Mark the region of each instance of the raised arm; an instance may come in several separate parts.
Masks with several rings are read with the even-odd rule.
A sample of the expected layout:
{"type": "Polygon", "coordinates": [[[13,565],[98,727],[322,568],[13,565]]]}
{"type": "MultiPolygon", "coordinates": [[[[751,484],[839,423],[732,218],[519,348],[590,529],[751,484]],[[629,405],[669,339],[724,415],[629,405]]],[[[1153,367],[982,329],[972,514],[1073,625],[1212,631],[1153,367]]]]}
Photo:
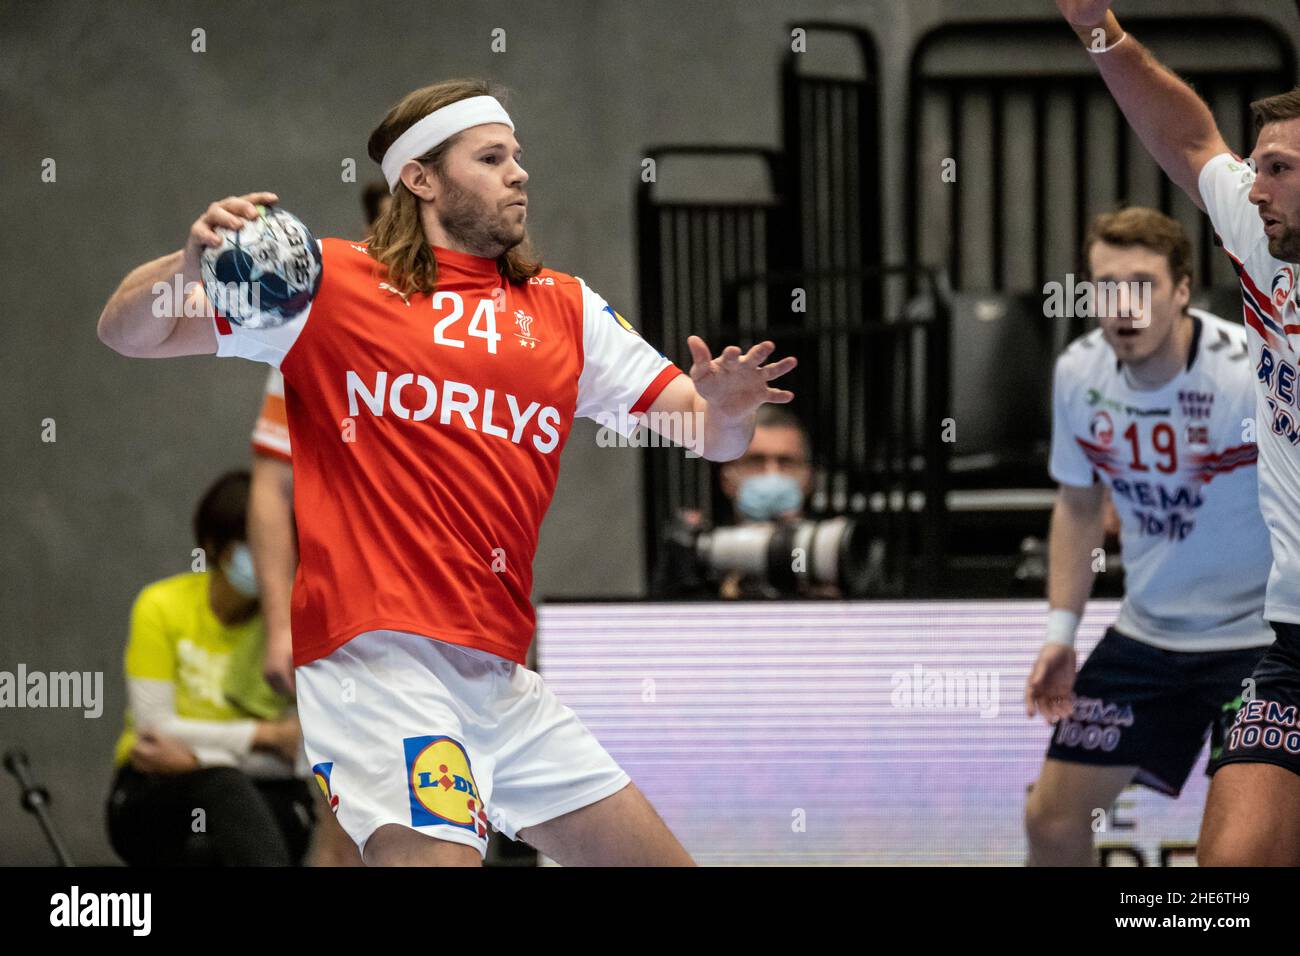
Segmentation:
{"type": "Polygon", "coordinates": [[[1210,159],[1229,150],[1217,128],[1209,108],[1188,84],[1159,62],[1133,35],[1127,35],[1111,10],[1111,0],[1056,0],[1059,10],[1078,35],[1132,129],[1166,174],[1204,211],[1198,183],[1199,172],[1210,159]]]}
{"type": "Polygon", "coordinates": [[[160,358],[216,353],[216,337],[200,278],[199,261],[203,248],[221,243],[216,227],[240,229],[246,220],[257,219],[256,203],[268,204],[277,201],[273,193],[259,192],[240,197],[229,197],[211,205],[193,224],[183,248],[137,267],[129,273],[110,298],[98,320],[97,335],[104,344],[128,357],[160,358]],[[185,295],[175,295],[178,275],[185,295]]]}

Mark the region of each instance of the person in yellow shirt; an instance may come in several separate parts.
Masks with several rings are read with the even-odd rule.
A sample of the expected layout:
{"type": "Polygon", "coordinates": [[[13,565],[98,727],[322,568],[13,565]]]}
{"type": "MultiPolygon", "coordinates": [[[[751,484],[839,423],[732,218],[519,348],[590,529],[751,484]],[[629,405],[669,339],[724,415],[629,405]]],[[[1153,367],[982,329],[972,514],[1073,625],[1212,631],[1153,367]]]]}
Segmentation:
{"type": "Polygon", "coordinates": [[[128,704],[125,727],[114,751],[115,774],[106,810],[111,845],[130,865],[299,865],[308,849],[316,816],[295,708],[265,682],[261,672],[266,636],[246,532],[250,477],[247,470],[223,474],[202,497],[193,520],[201,570],[174,575],[144,587],[133,605],[125,661],[128,704]]]}

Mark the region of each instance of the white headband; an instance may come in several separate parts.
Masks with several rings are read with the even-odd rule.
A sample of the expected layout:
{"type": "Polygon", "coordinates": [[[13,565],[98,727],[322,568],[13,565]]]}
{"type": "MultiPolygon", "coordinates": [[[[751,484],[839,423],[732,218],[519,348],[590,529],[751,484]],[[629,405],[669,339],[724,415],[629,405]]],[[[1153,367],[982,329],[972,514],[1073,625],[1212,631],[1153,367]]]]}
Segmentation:
{"type": "Polygon", "coordinates": [[[514,125],[506,111],[493,96],[483,95],[460,100],[426,115],[400,135],[385,153],[381,167],[392,194],[400,180],[400,171],[407,161],[417,158],[458,133],[473,126],[494,123],[506,124],[513,131],[514,125]]]}

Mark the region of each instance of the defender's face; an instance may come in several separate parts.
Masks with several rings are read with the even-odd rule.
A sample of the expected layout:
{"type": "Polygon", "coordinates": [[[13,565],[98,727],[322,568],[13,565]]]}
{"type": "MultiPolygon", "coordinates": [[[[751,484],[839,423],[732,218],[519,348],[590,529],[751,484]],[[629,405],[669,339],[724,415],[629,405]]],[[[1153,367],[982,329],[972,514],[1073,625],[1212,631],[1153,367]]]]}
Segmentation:
{"type": "Polygon", "coordinates": [[[454,234],[468,231],[476,235],[490,237],[505,250],[522,242],[526,235],[527,198],[524,187],[529,177],[521,165],[522,150],[511,129],[507,125],[494,123],[472,127],[464,131],[448,151],[443,172],[443,188],[435,201],[445,229],[454,234]]]}
{"type": "Polygon", "coordinates": [[[1249,195],[1250,201],[1255,204],[1264,223],[1270,254],[1280,260],[1295,263],[1300,262],[1300,118],[1265,124],[1260,130],[1255,149],[1250,158],[1256,167],[1256,178],[1249,195]]]}
{"type": "Polygon", "coordinates": [[[1190,280],[1185,276],[1176,286],[1173,282],[1167,257],[1161,253],[1143,246],[1121,247],[1098,241],[1091,246],[1088,255],[1091,278],[1099,291],[1095,298],[1098,320],[1104,336],[1120,360],[1128,364],[1137,365],[1152,357],[1166,345],[1190,299],[1190,280]]]}

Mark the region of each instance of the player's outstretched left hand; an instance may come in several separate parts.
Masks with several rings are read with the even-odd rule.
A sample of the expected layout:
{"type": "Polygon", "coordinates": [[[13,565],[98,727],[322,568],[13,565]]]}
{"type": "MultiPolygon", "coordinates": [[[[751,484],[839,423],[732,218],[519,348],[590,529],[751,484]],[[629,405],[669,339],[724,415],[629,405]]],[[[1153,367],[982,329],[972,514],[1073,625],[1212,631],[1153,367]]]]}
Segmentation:
{"type": "Polygon", "coordinates": [[[743,354],[737,346],[727,346],[717,358],[712,357],[709,347],[701,337],[693,335],[687,338],[693,361],[690,374],[698,394],[708,402],[711,410],[729,418],[743,418],[765,403],[787,404],[795,397],[791,391],[768,387],[768,382],[792,370],[798,362],[793,355],[767,365],[762,364],[776,348],[772,341],[762,341],[743,354]]]}

